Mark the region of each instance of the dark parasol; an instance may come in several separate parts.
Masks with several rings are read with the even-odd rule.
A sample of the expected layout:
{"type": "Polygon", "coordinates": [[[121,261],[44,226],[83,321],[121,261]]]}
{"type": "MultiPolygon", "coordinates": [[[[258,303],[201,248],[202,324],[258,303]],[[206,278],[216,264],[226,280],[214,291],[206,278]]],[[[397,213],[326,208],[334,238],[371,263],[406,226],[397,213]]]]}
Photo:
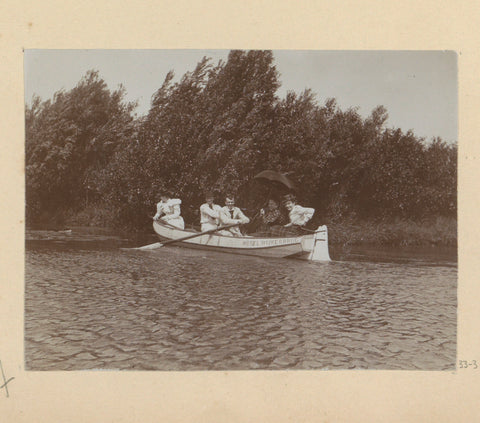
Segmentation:
{"type": "Polygon", "coordinates": [[[254,176],[254,179],[263,179],[271,181],[278,182],[282,184],[286,187],[291,190],[295,190],[295,186],[291,180],[284,174],[276,171],[270,170],[266,170],[261,172],[254,176]]]}

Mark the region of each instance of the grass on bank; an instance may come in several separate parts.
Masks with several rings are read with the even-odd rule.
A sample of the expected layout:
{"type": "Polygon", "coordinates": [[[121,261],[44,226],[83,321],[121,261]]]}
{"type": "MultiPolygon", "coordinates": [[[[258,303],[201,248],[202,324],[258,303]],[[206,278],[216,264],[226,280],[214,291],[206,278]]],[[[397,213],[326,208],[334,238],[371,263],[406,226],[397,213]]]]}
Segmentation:
{"type": "Polygon", "coordinates": [[[401,219],[401,220],[377,222],[373,221],[363,221],[359,222],[345,221],[327,224],[329,231],[329,240],[332,244],[351,245],[361,245],[359,244],[394,246],[442,246],[455,247],[457,244],[457,222],[455,218],[451,218],[439,216],[421,221],[416,221],[401,219]]]}
{"type": "MultiPolygon", "coordinates": [[[[419,221],[400,219],[389,221],[378,221],[368,220],[362,221],[351,219],[335,220],[330,223],[327,219],[324,223],[328,226],[329,242],[333,245],[376,245],[401,247],[406,246],[432,246],[457,247],[457,220],[452,217],[437,216],[419,221]]],[[[118,228],[125,231],[136,232],[141,231],[148,232],[151,228],[151,222],[147,216],[132,216],[132,226],[119,225],[109,208],[101,204],[92,204],[79,211],[58,211],[55,216],[45,217],[35,224],[54,224],[66,227],[71,226],[82,226],[118,228]]]]}

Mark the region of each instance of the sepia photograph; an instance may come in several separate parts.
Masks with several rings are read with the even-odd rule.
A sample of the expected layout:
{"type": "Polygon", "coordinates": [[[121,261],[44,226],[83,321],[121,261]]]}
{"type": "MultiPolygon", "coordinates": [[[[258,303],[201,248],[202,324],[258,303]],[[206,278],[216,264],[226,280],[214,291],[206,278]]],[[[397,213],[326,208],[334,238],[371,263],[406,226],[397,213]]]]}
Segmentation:
{"type": "Polygon", "coordinates": [[[316,370],[412,370],[452,372],[457,368],[458,257],[457,230],[458,90],[457,52],[441,50],[132,50],[24,49],[25,112],[25,264],[24,287],[24,366],[27,371],[117,370],[121,371],[316,370]]]}

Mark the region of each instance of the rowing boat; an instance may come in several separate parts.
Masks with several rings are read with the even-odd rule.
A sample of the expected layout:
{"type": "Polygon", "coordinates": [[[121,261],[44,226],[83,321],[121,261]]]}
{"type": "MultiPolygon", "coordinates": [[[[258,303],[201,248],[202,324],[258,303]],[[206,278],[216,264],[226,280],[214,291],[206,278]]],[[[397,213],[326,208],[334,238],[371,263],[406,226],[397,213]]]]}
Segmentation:
{"type": "Polygon", "coordinates": [[[296,258],[305,259],[313,261],[330,261],[328,246],[328,234],[326,226],[321,226],[313,233],[301,236],[273,237],[249,236],[236,237],[223,235],[217,232],[200,235],[194,230],[183,230],[164,223],[160,219],[153,222],[153,229],[162,241],[167,241],[172,244],[191,248],[197,248],[230,253],[267,257],[287,258],[296,258]],[[178,243],[174,241],[178,239],[178,243]]]}

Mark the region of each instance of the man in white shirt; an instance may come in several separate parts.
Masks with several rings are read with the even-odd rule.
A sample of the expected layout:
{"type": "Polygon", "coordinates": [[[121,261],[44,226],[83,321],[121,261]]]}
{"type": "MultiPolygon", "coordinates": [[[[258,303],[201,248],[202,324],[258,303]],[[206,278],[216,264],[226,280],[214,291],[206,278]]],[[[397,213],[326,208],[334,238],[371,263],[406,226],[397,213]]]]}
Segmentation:
{"type": "MultiPolygon", "coordinates": [[[[227,195],[225,203],[226,205],[221,209],[220,220],[222,225],[242,224],[246,224],[250,222],[250,219],[244,215],[240,208],[235,207],[235,198],[231,195],[227,195]]],[[[238,227],[233,227],[226,230],[221,231],[222,235],[237,236],[243,236],[243,235],[238,227]]]]}
{"type": "Polygon", "coordinates": [[[214,197],[213,193],[208,192],[210,193],[206,193],[205,198],[206,203],[202,204],[200,207],[200,215],[201,231],[204,232],[205,231],[217,229],[219,225],[220,221],[220,215],[222,208],[221,206],[214,204],[214,197]]]}

